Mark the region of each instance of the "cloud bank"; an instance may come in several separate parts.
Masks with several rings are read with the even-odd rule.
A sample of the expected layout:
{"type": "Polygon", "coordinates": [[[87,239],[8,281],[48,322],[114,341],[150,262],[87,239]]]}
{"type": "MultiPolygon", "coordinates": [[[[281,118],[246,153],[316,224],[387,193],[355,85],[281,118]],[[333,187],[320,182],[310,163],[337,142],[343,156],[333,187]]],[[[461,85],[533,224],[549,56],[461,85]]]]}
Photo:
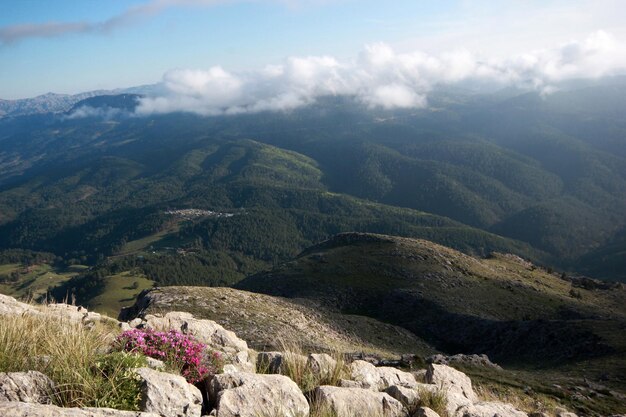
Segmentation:
{"type": "Polygon", "coordinates": [[[190,112],[202,115],[234,114],[250,112],[290,110],[313,102],[319,97],[331,95],[352,96],[368,106],[386,108],[420,108],[427,105],[427,95],[436,85],[447,85],[467,81],[477,81],[533,88],[545,95],[554,91],[558,83],[570,79],[599,77],[623,73],[626,69],[626,46],[606,32],[599,31],[580,41],[572,41],[554,48],[538,50],[502,59],[490,59],[462,50],[436,55],[419,52],[399,53],[384,43],[368,45],[354,60],[343,62],[329,56],[290,57],[281,64],[269,66],[258,70],[238,73],[230,72],[219,66],[204,70],[177,69],[166,73],[162,81],[168,93],[157,97],[148,97],[141,100],[136,112],[141,115],[175,112],[190,112]]]}

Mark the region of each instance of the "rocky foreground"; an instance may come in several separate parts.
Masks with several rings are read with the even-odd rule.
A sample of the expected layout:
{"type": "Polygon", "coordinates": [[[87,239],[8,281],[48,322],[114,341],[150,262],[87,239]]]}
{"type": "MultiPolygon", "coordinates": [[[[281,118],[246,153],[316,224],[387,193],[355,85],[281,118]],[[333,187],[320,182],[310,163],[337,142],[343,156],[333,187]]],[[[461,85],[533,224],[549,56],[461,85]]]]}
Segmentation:
{"type": "MultiPolygon", "coordinates": [[[[523,417],[529,415],[507,403],[481,401],[474,391],[469,377],[447,365],[432,364],[425,370],[410,372],[387,366],[376,366],[363,360],[355,360],[345,366],[346,372],[336,380],[336,386],[327,385],[311,386],[305,392],[291,379],[283,374],[289,361],[301,361],[321,381],[337,367],[336,359],[325,353],[304,356],[291,352],[255,352],[233,332],[210,320],[198,319],[189,313],[177,312],[141,316],[128,322],[120,322],[79,307],[62,304],[35,306],[22,303],[10,297],[0,295],[0,317],[11,315],[39,315],[73,321],[91,327],[100,321],[127,330],[134,328],[174,330],[193,335],[211,350],[221,352],[226,362],[222,373],[212,376],[209,381],[194,385],[190,384],[181,376],[165,372],[158,361],[150,361],[149,366],[135,371],[141,382],[141,411],[123,411],[106,408],[63,408],[52,405],[51,393],[55,390],[54,384],[44,373],[32,371],[0,373],[0,416],[9,417],[43,416],[66,417],[131,417],[188,417],[206,415],[221,417],[302,417],[310,416],[339,417],[365,416],[374,417],[424,416],[429,417],[523,417]],[[427,406],[426,398],[441,398],[439,414],[427,406]],[[257,373],[257,362],[263,364],[263,373],[257,373]]],[[[564,410],[557,410],[557,417],[571,417],[575,415],[564,410]]]]}

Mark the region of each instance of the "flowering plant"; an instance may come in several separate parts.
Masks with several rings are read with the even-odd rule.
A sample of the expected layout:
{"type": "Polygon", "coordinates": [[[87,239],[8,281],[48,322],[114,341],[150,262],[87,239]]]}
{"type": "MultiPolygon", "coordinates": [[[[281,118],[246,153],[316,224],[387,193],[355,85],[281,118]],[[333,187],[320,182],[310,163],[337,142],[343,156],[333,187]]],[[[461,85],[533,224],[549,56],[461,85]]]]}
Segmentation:
{"type": "Polygon", "coordinates": [[[166,332],[160,332],[149,329],[133,329],[124,332],[116,338],[115,346],[118,350],[141,353],[150,357],[161,360],[169,367],[178,371],[184,376],[189,383],[196,383],[221,370],[222,364],[222,359],[219,352],[206,353],[206,345],[198,341],[192,336],[173,330],[166,332]]]}

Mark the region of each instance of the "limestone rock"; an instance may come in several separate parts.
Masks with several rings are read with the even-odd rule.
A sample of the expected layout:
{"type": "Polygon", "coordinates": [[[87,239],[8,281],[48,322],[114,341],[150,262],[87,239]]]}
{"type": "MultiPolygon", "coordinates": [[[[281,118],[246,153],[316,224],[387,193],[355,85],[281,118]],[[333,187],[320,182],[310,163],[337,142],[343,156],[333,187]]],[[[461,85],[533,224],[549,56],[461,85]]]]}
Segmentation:
{"type": "Polygon", "coordinates": [[[558,407],[558,408],[555,409],[556,416],[559,417],[579,417],[574,413],[570,412],[563,408],[558,407]]]}
{"type": "Polygon", "coordinates": [[[478,397],[473,390],[471,381],[469,377],[463,373],[445,365],[430,364],[428,368],[426,376],[426,382],[433,384],[446,392],[448,400],[447,410],[449,415],[453,416],[457,415],[457,410],[461,407],[472,404],[478,401],[478,397]]]}
{"type": "Polygon", "coordinates": [[[470,405],[463,406],[457,410],[456,415],[460,417],[528,417],[527,414],[517,409],[513,405],[499,402],[481,402],[470,405]]]}
{"type": "Polygon", "coordinates": [[[211,381],[209,387],[209,400],[215,403],[216,417],[256,417],[267,414],[273,416],[296,417],[309,415],[309,406],[306,399],[296,384],[286,376],[278,375],[267,375],[239,372],[240,373],[220,374],[215,376],[211,381]]]}
{"type": "Polygon", "coordinates": [[[257,355],[257,363],[261,363],[261,367],[267,366],[267,372],[274,374],[284,374],[289,363],[299,363],[299,366],[305,367],[307,363],[307,357],[293,352],[259,352],[257,355]]]}
{"type": "Polygon", "coordinates": [[[222,326],[211,320],[199,319],[194,318],[192,314],[184,312],[170,312],[163,316],[149,315],[145,316],[144,320],[133,320],[128,324],[137,327],[146,327],[161,331],[172,330],[178,330],[185,334],[191,334],[211,349],[224,353],[226,360],[236,366],[239,370],[249,372],[255,372],[255,367],[254,360],[250,357],[248,347],[246,342],[238,337],[234,332],[224,329],[222,326]]]}
{"type": "Polygon", "coordinates": [[[405,416],[406,413],[402,404],[387,394],[362,388],[348,388],[329,386],[322,386],[315,389],[313,396],[316,400],[316,406],[323,410],[329,410],[335,417],[371,416],[375,416],[396,417],[405,416]]]}
{"type": "Polygon", "coordinates": [[[405,387],[410,388],[414,388],[417,386],[417,382],[413,374],[406,372],[400,370],[392,367],[376,367],[379,375],[379,390],[382,390],[388,387],[393,385],[405,387]]]}
{"type": "Polygon", "coordinates": [[[327,354],[309,354],[307,361],[307,365],[315,375],[319,375],[325,377],[333,374],[337,366],[337,361],[327,354]]]}
{"type": "Polygon", "coordinates": [[[200,416],[202,408],[202,396],[200,391],[194,386],[190,384],[181,376],[171,374],[154,370],[149,368],[140,368],[135,371],[143,379],[141,390],[142,395],[141,408],[144,411],[170,417],[187,417],[200,416]]]}
{"type": "Polygon", "coordinates": [[[448,356],[440,354],[436,354],[426,359],[426,362],[430,363],[446,365],[455,364],[478,367],[482,367],[498,369],[502,369],[500,366],[492,362],[487,355],[483,354],[479,355],[475,354],[467,355],[463,354],[459,354],[448,356]]]}
{"type": "Polygon", "coordinates": [[[344,379],[340,379],[338,385],[338,386],[346,388],[363,388],[361,383],[351,380],[344,379]]]}
{"type": "Polygon", "coordinates": [[[419,399],[419,395],[418,390],[394,385],[389,387],[384,391],[388,394],[393,398],[401,402],[403,405],[408,406],[415,404],[419,399]]]}
{"type": "Polygon", "coordinates": [[[262,368],[267,367],[267,372],[273,374],[277,374],[281,373],[283,362],[283,352],[277,352],[273,351],[271,352],[258,352],[257,357],[257,364],[262,368]]]}
{"type": "Polygon", "coordinates": [[[0,416],[5,417],[99,417],[167,417],[152,413],[115,410],[107,408],[64,408],[51,405],[47,405],[19,402],[0,402],[0,416]]]}
{"type": "Polygon", "coordinates": [[[147,356],[145,358],[147,363],[147,367],[156,370],[160,371],[164,371],[165,369],[165,364],[163,361],[147,356]]]}
{"type": "Polygon", "coordinates": [[[422,369],[415,371],[411,372],[415,378],[418,383],[424,383],[427,371],[426,369],[422,369]]]}
{"type": "Polygon", "coordinates": [[[0,294],[0,315],[7,315],[9,314],[20,315],[26,312],[28,312],[34,309],[33,307],[27,304],[19,302],[14,298],[6,295],[0,294]]]}
{"type": "Polygon", "coordinates": [[[413,388],[417,386],[417,382],[412,374],[408,372],[404,372],[395,368],[389,367],[376,367],[368,362],[360,360],[351,363],[351,379],[361,384],[360,385],[364,388],[380,391],[394,385],[401,386],[409,388],[413,388]]]}
{"type": "Polygon", "coordinates": [[[433,410],[427,407],[419,407],[415,415],[415,417],[440,417],[438,413],[437,413],[433,410]]]}
{"type": "Polygon", "coordinates": [[[48,304],[42,309],[46,313],[66,318],[70,320],[85,323],[93,323],[101,321],[102,317],[99,313],[91,312],[84,307],[65,304],[59,303],[61,304],[48,304]]]}
{"type": "Polygon", "coordinates": [[[0,373],[0,401],[19,401],[29,403],[51,404],[51,394],[52,396],[54,389],[54,383],[45,375],[36,371],[24,372],[0,373]]]}
{"type": "MultiPolygon", "coordinates": [[[[0,315],[20,315],[27,314],[41,316],[52,316],[62,319],[90,324],[104,320],[103,316],[94,312],[90,312],[83,307],[59,303],[60,304],[34,305],[20,302],[12,297],[0,294],[0,315]]],[[[116,321],[112,319],[106,318],[106,320],[116,321]]]]}
{"type": "Polygon", "coordinates": [[[378,372],[375,366],[368,362],[361,360],[357,360],[352,362],[350,366],[351,374],[351,379],[355,381],[360,384],[362,388],[370,389],[375,390],[379,390],[379,383],[380,377],[378,372]]]}

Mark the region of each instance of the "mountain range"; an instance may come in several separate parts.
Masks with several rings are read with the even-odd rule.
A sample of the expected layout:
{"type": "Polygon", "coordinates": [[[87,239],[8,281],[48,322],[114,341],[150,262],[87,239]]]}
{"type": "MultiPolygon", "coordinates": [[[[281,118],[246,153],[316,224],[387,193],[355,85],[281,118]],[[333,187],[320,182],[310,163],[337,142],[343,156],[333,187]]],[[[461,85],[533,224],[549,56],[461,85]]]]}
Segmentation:
{"type": "MultiPolygon", "coordinates": [[[[141,94],[96,95],[64,106],[65,113],[41,113],[0,119],[0,247],[51,252],[65,259],[91,263],[123,252],[124,245],[167,231],[168,247],[194,248],[194,256],[221,256],[215,269],[224,282],[232,282],[272,264],[290,259],[305,248],[339,232],[360,231],[429,239],[472,254],[487,255],[492,251],[510,252],[566,272],[616,280],[626,280],[623,264],[626,202],[625,84],[620,77],[599,84],[571,87],[544,97],[537,93],[507,90],[485,95],[450,88],[433,91],[427,109],[393,111],[366,107],[347,97],[327,97],[311,105],[288,112],[274,112],[208,117],[179,113],[139,117],[132,113],[141,94]],[[199,217],[187,222],[164,213],[172,209],[197,209],[238,214],[227,218],[199,217]]],[[[148,251],[146,255],[171,256],[163,251],[148,251]]],[[[204,278],[186,277],[199,283],[204,278]]]]}

